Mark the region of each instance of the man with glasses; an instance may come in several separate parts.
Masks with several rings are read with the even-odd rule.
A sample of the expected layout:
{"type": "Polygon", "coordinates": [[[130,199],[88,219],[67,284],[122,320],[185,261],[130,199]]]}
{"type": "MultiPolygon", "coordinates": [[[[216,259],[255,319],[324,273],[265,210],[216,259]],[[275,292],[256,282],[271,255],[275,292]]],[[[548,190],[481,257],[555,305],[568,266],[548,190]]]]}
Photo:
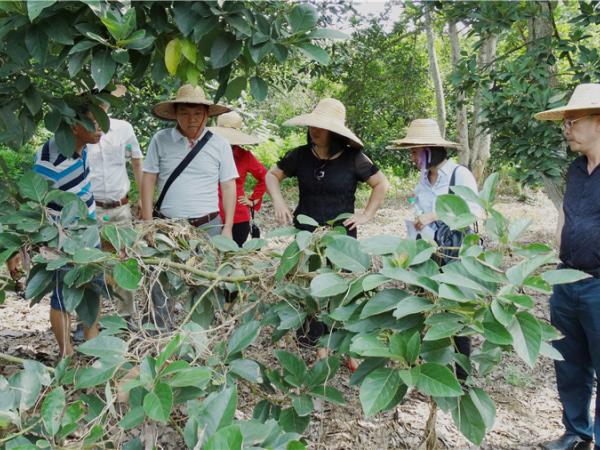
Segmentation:
{"type": "Polygon", "coordinates": [[[596,441],[595,450],[600,450],[600,396],[596,396],[595,419],[591,420],[589,410],[595,377],[600,371],[600,253],[598,246],[600,239],[600,159],[600,84],[582,84],[577,87],[566,106],[538,113],[534,116],[540,120],[562,120],[563,132],[571,150],[580,155],[569,166],[562,210],[559,214],[557,237],[560,247],[560,268],[571,268],[585,272],[591,276],[573,283],[554,286],[550,302],[551,322],[565,337],[553,343],[563,357],[564,361],[555,361],[555,368],[558,392],[563,409],[563,423],[566,431],[560,438],[545,443],[541,446],[547,450],[591,449],[594,435],[596,441]]]}

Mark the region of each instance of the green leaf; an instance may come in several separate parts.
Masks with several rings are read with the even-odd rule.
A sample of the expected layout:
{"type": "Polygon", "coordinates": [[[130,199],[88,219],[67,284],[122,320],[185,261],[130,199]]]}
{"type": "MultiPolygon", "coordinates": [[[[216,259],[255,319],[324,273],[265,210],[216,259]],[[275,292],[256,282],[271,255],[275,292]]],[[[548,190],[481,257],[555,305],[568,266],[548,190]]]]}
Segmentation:
{"type": "Polygon", "coordinates": [[[236,39],[235,36],[230,33],[220,33],[213,43],[211,49],[210,56],[211,66],[216,69],[224,67],[230,64],[238,58],[242,51],[243,46],[243,42],[236,39]]]}
{"type": "Polygon", "coordinates": [[[171,388],[167,383],[157,383],[153,391],[148,393],[144,398],[143,407],[145,414],[152,419],[164,423],[168,423],[173,403],[173,396],[171,388]]]}
{"type": "Polygon", "coordinates": [[[482,199],[490,205],[494,203],[496,197],[498,181],[499,181],[499,173],[492,173],[485,181],[483,187],[479,195],[482,199]]]}
{"type": "Polygon", "coordinates": [[[66,404],[64,389],[60,386],[53,390],[45,397],[41,407],[41,414],[43,423],[46,430],[52,437],[59,431],[62,417],[66,404]]]}
{"type": "Polygon", "coordinates": [[[422,297],[412,296],[408,296],[403,299],[398,305],[393,312],[393,316],[400,319],[409,315],[418,313],[432,309],[434,305],[426,299],[422,297]]]}
{"type": "Polygon", "coordinates": [[[346,292],[349,286],[347,280],[334,273],[326,273],[317,275],[312,281],[310,285],[311,295],[318,298],[335,296],[346,292]]]}
{"type": "Polygon", "coordinates": [[[360,315],[360,319],[363,319],[392,310],[400,303],[404,301],[410,294],[402,290],[393,288],[395,289],[386,289],[378,292],[367,301],[360,315]]]}
{"type": "Polygon", "coordinates": [[[453,230],[465,228],[476,221],[476,217],[470,211],[468,204],[459,196],[451,194],[444,194],[436,197],[436,212],[440,220],[448,225],[453,230]]]}
{"type": "Polygon", "coordinates": [[[335,388],[331,386],[319,385],[321,386],[312,387],[310,390],[310,394],[321,398],[327,401],[335,404],[342,405],[346,403],[344,398],[341,392],[335,388]]]}
{"type": "Polygon", "coordinates": [[[545,272],[541,274],[541,278],[549,284],[552,285],[573,283],[591,277],[590,275],[584,272],[572,269],[561,269],[557,270],[550,270],[545,272]]]}
{"type": "Polygon", "coordinates": [[[298,3],[288,12],[287,18],[293,33],[300,33],[309,31],[317,25],[318,15],[316,8],[312,5],[307,3],[298,3]]]}
{"type": "Polygon", "coordinates": [[[248,381],[252,383],[262,383],[263,379],[261,373],[260,367],[257,362],[247,359],[236,359],[230,363],[229,367],[231,372],[248,381]]]}
{"type": "Polygon", "coordinates": [[[319,225],[317,221],[312,218],[308,216],[303,214],[299,214],[296,218],[296,219],[299,224],[314,227],[318,227],[319,225]]]}
{"type": "Polygon", "coordinates": [[[254,342],[260,331],[260,322],[255,320],[240,326],[232,335],[228,343],[227,351],[229,355],[235,354],[240,352],[254,342]]]}
{"type": "Polygon", "coordinates": [[[86,326],[91,327],[96,321],[98,317],[100,306],[100,301],[98,293],[92,289],[85,289],[84,293],[83,298],[79,304],[76,309],[78,316],[86,326]]]}
{"type": "Polygon", "coordinates": [[[245,76],[237,77],[228,83],[225,93],[225,97],[230,100],[235,100],[239,98],[242,92],[247,86],[247,80],[245,76]]]}
{"type": "Polygon", "coordinates": [[[298,47],[303,54],[308,58],[317,62],[323,65],[328,65],[330,60],[329,58],[329,54],[322,48],[313,44],[306,43],[298,44],[298,47]]]}
{"type": "Polygon", "coordinates": [[[125,261],[120,262],[113,266],[112,274],[117,284],[124,289],[133,291],[137,289],[143,277],[139,270],[137,261],[132,258],[125,261]]]}
{"type": "Polygon", "coordinates": [[[234,424],[221,429],[211,436],[203,448],[205,450],[241,450],[242,448],[243,436],[239,424],[234,424]]]}
{"type": "Polygon", "coordinates": [[[468,394],[482,416],[487,430],[491,430],[494,426],[496,414],[496,410],[494,402],[488,395],[487,393],[480,388],[473,387],[468,394]]]}
{"type": "Polygon", "coordinates": [[[31,272],[26,284],[25,297],[27,299],[36,299],[40,298],[52,289],[52,281],[55,273],[46,270],[44,266],[36,266],[31,272]]]}
{"type": "Polygon", "coordinates": [[[116,63],[112,57],[110,51],[102,49],[103,50],[94,50],[91,63],[91,74],[98,90],[104,89],[111,81],[116,68],[116,63]]]}
{"type": "Polygon", "coordinates": [[[100,262],[110,257],[110,255],[97,248],[78,248],[73,255],[73,259],[75,263],[80,264],[84,264],[100,262]]]}
{"type": "Polygon", "coordinates": [[[469,394],[466,394],[461,397],[460,396],[458,408],[452,409],[452,417],[457,427],[465,437],[475,445],[480,445],[485,437],[486,425],[482,415],[469,394]]]}
{"type": "Polygon", "coordinates": [[[20,178],[17,184],[21,195],[26,198],[37,202],[41,204],[48,189],[48,183],[45,178],[35,172],[29,171],[20,178]]]}
{"type": "Polygon", "coordinates": [[[490,317],[482,323],[484,331],[483,334],[486,339],[491,342],[498,345],[511,345],[513,342],[512,336],[506,328],[492,317],[490,317]]]}
{"type": "Polygon", "coordinates": [[[310,415],[313,410],[313,403],[312,398],[305,394],[299,396],[293,395],[291,396],[292,400],[292,405],[298,416],[302,417],[310,415]]]}
{"type": "Polygon", "coordinates": [[[304,417],[299,417],[293,408],[289,408],[282,411],[279,417],[278,422],[281,427],[287,432],[292,433],[297,433],[302,434],[309,424],[311,419],[308,416],[304,417]]]}
{"type": "Polygon", "coordinates": [[[464,325],[456,320],[448,320],[432,325],[427,332],[423,338],[424,341],[433,341],[441,339],[448,337],[453,336],[463,329],[464,325]]]}
{"type": "Polygon", "coordinates": [[[237,405],[237,390],[235,386],[227,388],[222,391],[210,394],[202,403],[202,410],[197,419],[201,428],[204,428],[204,434],[208,437],[215,433],[219,429],[229,425],[233,420],[237,405]]]}
{"type": "Polygon", "coordinates": [[[268,92],[268,86],[266,82],[261,78],[257,76],[253,76],[255,77],[250,78],[250,90],[252,95],[257,101],[261,102],[265,100],[267,96],[268,92]]]}
{"type": "Polygon", "coordinates": [[[145,415],[143,406],[139,406],[129,410],[129,412],[120,420],[119,425],[122,429],[127,430],[135,428],[143,423],[145,415]]]}
{"type": "Polygon", "coordinates": [[[53,5],[57,0],[27,0],[27,7],[28,17],[32,23],[41,13],[45,9],[53,5]]]}
{"type": "Polygon", "coordinates": [[[373,335],[356,335],[352,340],[350,347],[350,351],[358,355],[368,357],[383,357],[388,358],[392,355],[384,342],[373,335]]]}
{"type": "Polygon", "coordinates": [[[339,368],[340,362],[338,357],[320,358],[313,366],[309,373],[305,383],[306,386],[312,387],[323,384],[334,377],[339,368]]]}
{"type": "Polygon", "coordinates": [[[506,275],[510,283],[516,286],[521,286],[528,277],[537,269],[553,259],[553,254],[540,254],[527,259],[510,268],[506,271],[506,275]]]}
{"type": "Polygon", "coordinates": [[[299,261],[301,253],[298,245],[295,239],[284,251],[282,255],[280,260],[280,264],[277,270],[275,278],[277,282],[280,282],[291,270],[295,268],[299,261]]]}
{"type": "Polygon", "coordinates": [[[172,379],[169,381],[169,385],[174,388],[191,387],[202,389],[206,387],[210,381],[212,372],[208,367],[190,367],[176,372],[172,379]]]}
{"type": "Polygon", "coordinates": [[[55,140],[60,153],[66,157],[71,157],[75,150],[75,139],[71,127],[68,123],[63,120],[60,123],[55,133],[55,140]]]}
{"type": "Polygon", "coordinates": [[[305,363],[302,358],[292,353],[286,351],[280,350],[276,350],[275,354],[285,371],[292,375],[299,381],[303,381],[307,373],[307,368],[305,363]]]}
{"type": "Polygon", "coordinates": [[[77,350],[81,353],[102,359],[121,360],[127,351],[128,349],[128,344],[121,339],[113,336],[101,335],[89,340],[78,346],[77,350]]]}
{"type": "Polygon", "coordinates": [[[526,230],[532,222],[532,220],[527,218],[523,218],[525,219],[520,219],[510,223],[508,231],[508,238],[510,242],[515,242],[526,230]]]}
{"type": "Polygon", "coordinates": [[[354,238],[347,236],[342,236],[328,244],[324,255],[336,266],[342,269],[360,273],[365,271],[371,266],[371,258],[361,250],[359,242],[354,238]]]}
{"type": "Polygon", "coordinates": [[[383,235],[379,235],[360,240],[360,245],[362,250],[367,253],[381,256],[395,253],[396,249],[401,243],[403,240],[399,236],[383,235]]]}
{"type": "Polygon", "coordinates": [[[419,391],[426,395],[437,397],[448,397],[461,396],[463,392],[460,384],[453,373],[445,366],[434,363],[426,363],[420,366],[420,373],[417,382],[417,387],[419,391]]]}
{"type": "Polygon", "coordinates": [[[513,339],[513,347],[517,353],[530,367],[534,366],[540,350],[542,339],[542,329],[537,319],[527,312],[520,312],[515,315],[515,318],[508,327],[508,329],[513,339]]]}
{"type": "Polygon", "coordinates": [[[367,375],[361,384],[359,397],[363,411],[366,417],[372,416],[383,410],[393,399],[401,383],[401,381],[397,370],[388,368],[379,368],[367,375]]]}
{"type": "Polygon", "coordinates": [[[239,252],[240,248],[235,241],[225,236],[221,235],[216,235],[211,238],[211,242],[214,246],[216,248],[222,252],[239,252]]]}
{"type": "Polygon", "coordinates": [[[171,75],[175,75],[179,64],[181,59],[181,44],[179,39],[173,39],[169,41],[165,48],[165,53],[164,60],[165,66],[171,75]]]}
{"type": "Polygon", "coordinates": [[[75,389],[83,389],[99,385],[103,385],[112,378],[119,365],[105,360],[100,360],[91,367],[87,367],[79,370],[75,373],[75,389]]]}

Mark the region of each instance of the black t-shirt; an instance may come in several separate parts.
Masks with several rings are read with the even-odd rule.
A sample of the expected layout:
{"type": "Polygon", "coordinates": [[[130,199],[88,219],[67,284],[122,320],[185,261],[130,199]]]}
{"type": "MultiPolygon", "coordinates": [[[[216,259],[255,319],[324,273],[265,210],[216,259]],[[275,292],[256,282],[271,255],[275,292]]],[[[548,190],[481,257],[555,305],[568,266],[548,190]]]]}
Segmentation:
{"type": "MultiPolygon", "coordinates": [[[[287,153],[277,164],[287,177],[297,177],[299,187],[299,202],[294,212],[294,217],[303,214],[315,219],[320,225],[324,225],[341,214],[354,212],[355,194],[358,182],[367,180],[379,170],[362,151],[357,149],[347,148],[336,159],[322,160],[315,156],[308,144],[294,149],[287,153]]],[[[305,229],[311,228],[296,223],[297,227],[305,229]]]]}
{"type": "Polygon", "coordinates": [[[588,175],[587,166],[587,159],[584,155],[574,160],[568,169],[566,187],[563,204],[565,220],[561,235],[560,256],[561,261],[568,266],[579,270],[588,271],[600,269],[600,167],[596,167],[592,173],[588,175]]]}

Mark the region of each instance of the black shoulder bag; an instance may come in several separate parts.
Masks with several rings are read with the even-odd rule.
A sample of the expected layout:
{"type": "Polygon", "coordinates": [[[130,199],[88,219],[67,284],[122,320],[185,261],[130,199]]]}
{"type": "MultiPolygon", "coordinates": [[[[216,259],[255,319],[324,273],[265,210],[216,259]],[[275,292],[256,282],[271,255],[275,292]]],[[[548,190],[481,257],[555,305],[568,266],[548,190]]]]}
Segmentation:
{"type": "Polygon", "coordinates": [[[174,170],[169,177],[166,182],[153,209],[153,217],[158,218],[162,218],[166,217],[160,213],[160,209],[165,196],[168,190],[172,184],[183,171],[202,149],[213,135],[211,131],[207,131],[205,135],[196,144],[174,170]]]}
{"type": "MultiPolygon", "coordinates": [[[[444,255],[436,258],[437,261],[440,266],[450,263],[457,258],[459,254],[459,250],[462,245],[466,235],[474,234],[474,231],[470,228],[463,231],[457,230],[453,230],[446,224],[440,220],[434,222],[436,226],[436,230],[433,238],[439,247],[446,247],[440,250],[440,253],[444,255]]],[[[455,178],[457,169],[462,166],[458,165],[453,171],[450,180],[448,193],[452,193],[452,187],[455,186],[455,178]]]]}

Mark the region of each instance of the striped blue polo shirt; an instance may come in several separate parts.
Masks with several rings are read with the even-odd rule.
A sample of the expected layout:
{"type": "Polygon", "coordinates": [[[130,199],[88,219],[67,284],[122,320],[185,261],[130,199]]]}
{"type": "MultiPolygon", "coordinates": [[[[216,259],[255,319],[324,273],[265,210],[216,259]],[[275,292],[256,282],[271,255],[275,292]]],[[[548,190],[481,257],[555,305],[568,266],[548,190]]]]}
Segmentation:
{"type": "MultiPolygon", "coordinates": [[[[59,152],[58,147],[54,139],[50,139],[38,151],[35,157],[33,170],[46,178],[52,182],[52,188],[58,189],[75,194],[87,205],[90,218],[96,219],[96,207],[94,198],[91,188],[89,169],[87,162],[87,150],[85,146],[79,156],[75,152],[73,157],[68,158],[64,156],[59,152]]],[[[61,206],[51,201],[47,206],[58,213],[60,212],[61,206]]]]}

